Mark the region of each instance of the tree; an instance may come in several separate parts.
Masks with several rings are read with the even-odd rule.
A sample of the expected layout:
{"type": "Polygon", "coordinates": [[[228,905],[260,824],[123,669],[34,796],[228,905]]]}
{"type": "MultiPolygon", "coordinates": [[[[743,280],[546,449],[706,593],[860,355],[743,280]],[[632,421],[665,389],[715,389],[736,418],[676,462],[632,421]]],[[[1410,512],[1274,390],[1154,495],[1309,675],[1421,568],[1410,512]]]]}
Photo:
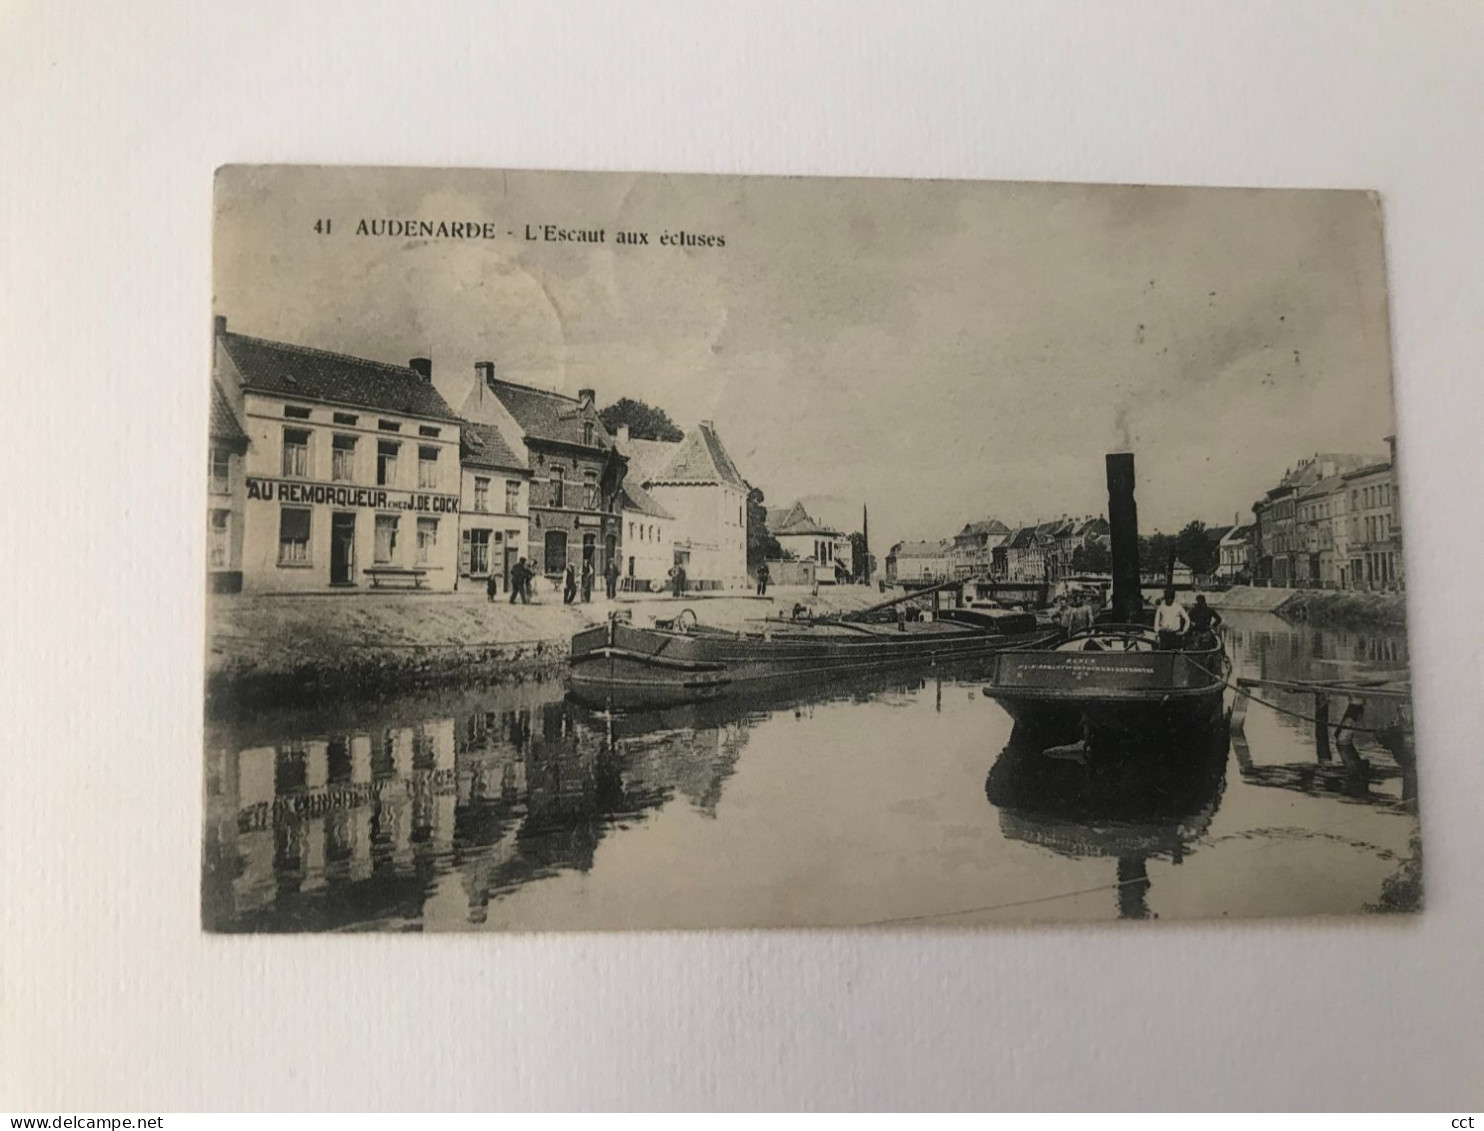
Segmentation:
{"type": "Polygon", "coordinates": [[[629,425],[631,439],[658,440],[677,442],[683,439],[683,432],[671,419],[664,410],[627,397],[623,397],[599,411],[599,417],[610,433],[616,434],[620,425],[629,425]]]}
{"type": "Polygon", "coordinates": [[[1187,524],[1174,539],[1174,548],[1177,558],[1190,568],[1196,576],[1209,576],[1214,570],[1217,553],[1207,533],[1205,524],[1197,519],[1187,524]]]}
{"type": "Polygon", "coordinates": [[[764,560],[778,560],[784,557],[781,545],[766,529],[767,511],[764,494],[760,488],[752,487],[749,491],[746,510],[747,570],[754,571],[764,560]]]}
{"type": "Polygon", "coordinates": [[[1102,541],[1094,539],[1074,548],[1071,559],[1071,565],[1074,572],[1101,574],[1111,572],[1112,567],[1110,550],[1102,541]]]}
{"type": "Polygon", "coordinates": [[[1170,565],[1170,556],[1174,548],[1174,539],[1170,536],[1156,531],[1153,535],[1139,537],[1139,555],[1140,569],[1142,573],[1164,576],[1170,565]]]}
{"type": "Polygon", "coordinates": [[[868,583],[876,568],[876,559],[870,553],[866,535],[859,531],[848,536],[852,552],[852,582],[868,583]]]}

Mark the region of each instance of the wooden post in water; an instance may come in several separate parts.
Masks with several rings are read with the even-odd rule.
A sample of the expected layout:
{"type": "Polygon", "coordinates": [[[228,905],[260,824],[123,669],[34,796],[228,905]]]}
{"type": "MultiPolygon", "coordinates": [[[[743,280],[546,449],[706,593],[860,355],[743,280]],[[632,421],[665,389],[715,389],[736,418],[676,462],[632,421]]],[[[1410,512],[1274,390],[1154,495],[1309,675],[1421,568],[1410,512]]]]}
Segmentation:
{"type": "Polygon", "coordinates": [[[1329,699],[1326,693],[1315,691],[1315,714],[1314,731],[1317,760],[1322,763],[1332,762],[1329,731],[1329,699]]]}

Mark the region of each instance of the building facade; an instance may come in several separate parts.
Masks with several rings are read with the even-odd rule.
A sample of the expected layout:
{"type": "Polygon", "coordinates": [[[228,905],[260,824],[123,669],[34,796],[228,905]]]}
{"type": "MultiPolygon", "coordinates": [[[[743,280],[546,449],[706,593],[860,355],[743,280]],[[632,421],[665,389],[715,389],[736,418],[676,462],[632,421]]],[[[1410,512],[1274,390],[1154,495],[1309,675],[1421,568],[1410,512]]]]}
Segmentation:
{"type": "Polygon", "coordinates": [[[981,521],[969,523],[953,537],[950,549],[950,564],[953,577],[987,576],[993,569],[995,548],[1001,544],[1010,532],[1010,528],[996,518],[989,518],[981,521]]]}
{"type": "Polygon", "coordinates": [[[1216,575],[1221,581],[1235,582],[1251,578],[1251,559],[1255,529],[1253,523],[1230,527],[1218,543],[1218,555],[1216,575]]]}
{"type": "Polygon", "coordinates": [[[957,540],[950,542],[899,542],[892,547],[887,556],[885,566],[886,580],[890,583],[905,581],[942,581],[958,576],[958,563],[954,556],[957,540]]]}
{"type": "Polygon", "coordinates": [[[1402,583],[1400,529],[1394,522],[1395,489],[1392,464],[1384,461],[1346,474],[1343,481],[1349,498],[1349,553],[1352,587],[1371,589],[1400,588],[1402,583]]]}
{"type": "Polygon", "coordinates": [[[477,582],[494,578],[496,593],[510,594],[513,569],[520,559],[528,557],[529,486],[530,474],[521,455],[512,449],[495,426],[469,421],[462,423],[459,568],[461,577],[477,582]]]}
{"type": "Polygon", "coordinates": [[[627,464],[596,412],[593,389],[582,389],[577,398],[497,379],[490,363],[479,363],[479,379],[459,412],[463,418],[492,426],[511,450],[522,454],[529,471],[527,557],[536,574],[555,584],[570,561],[580,569],[589,561],[600,578],[610,560],[622,564],[620,497],[627,464]]]}
{"type": "Polygon", "coordinates": [[[623,541],[622,585],[627,590],[643,591],[662,589],[676,563],[676,525],[674,517],[653,496],[637,483],[626,478],[621,491],[621,516],[624,530],[623,541]]]}
{"type": "Polygon", "coordinates": [[[669,518],[668,525],[673,540],[672,562],[665,567],[664,573],[677,564],[685,568],[688,584],[704,587],[736,588],[747,587],[747,499],[751,488],[731,458],[712,421],[706,420],[684,433],[679,441],[631,439],[627,425],[618,427],[617,447],[628,460],[627,480],[638,485],[669,518]]]}
{"type": "Polygon", "coordinates": [[[219,383],[212,382],[209,428],[207,534],[207,567],[209,592],[239,592],[243,583],[242,569],[245,489],[244,466],[249,440],[219,383]]]}
{"type": "Polygon", "coordinates": [[[232,333],[219,318],[215,341],[215,375],[247,438],[242,470],[241,589],[250,592],[308,592],[358,588],[413,587],[450,591],[457,585],[460,472],[460,422],[431,383],[431,361],[419,357],[406,367],[232,333]]]}
{"type": "Polygon", "coordinates": [[[817,580],[822,583],[848,582],[853,575],[853,553],[850,541],[841,531],[814,519],[800,501],[780,511],[769,511],[768,530],[784,551],[800,561],[815,562],[817,580]]]}

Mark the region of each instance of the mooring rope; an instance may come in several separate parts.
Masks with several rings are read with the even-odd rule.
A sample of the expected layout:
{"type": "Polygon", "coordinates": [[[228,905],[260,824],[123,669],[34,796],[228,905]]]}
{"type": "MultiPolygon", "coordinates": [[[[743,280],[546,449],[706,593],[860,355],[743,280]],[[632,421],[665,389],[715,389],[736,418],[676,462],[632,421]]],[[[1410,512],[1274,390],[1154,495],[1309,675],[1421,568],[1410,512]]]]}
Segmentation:
{"type": "MultiPolygon", "coordinates": [[[[1321,719],[1259,697],[1249,690],[1208,669],[1186,655],[1186,661],[1193,667],[1221,683],[1225,687],[1245,697],[1250,701],[1269,708],[1275,711],[1309,723],[1320,723],[1321,719]]],[[[1413,734],[1412,729],[1399,726],[1367,727],[1347,723],[1342,720],[1335,722],[1324,720],[1325,724],[1338,730],[1342,729],[1358,733],[1378,734],[1391,733],[1413,734]]],[[[1349,696],[1364,697],[1363,689],[1353,691],[1340,688],[1330,688],[1325,691],[1331,694],[1343,693],[1349,696]]]]}

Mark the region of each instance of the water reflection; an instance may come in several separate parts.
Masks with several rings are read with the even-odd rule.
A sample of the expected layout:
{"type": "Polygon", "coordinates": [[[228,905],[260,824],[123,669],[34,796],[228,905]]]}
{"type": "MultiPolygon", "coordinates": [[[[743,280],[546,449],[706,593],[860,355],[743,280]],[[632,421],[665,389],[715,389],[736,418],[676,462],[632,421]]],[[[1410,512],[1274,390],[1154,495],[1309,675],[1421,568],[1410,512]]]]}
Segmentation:
{"type": "MultiPolygon", "coordinates": [[[[558,680],[257,716],[208,726],[202,893],[204,925],[226,931],[501,929],[625,926],[825,925],[901,921],[967,923],[1013,918],[1126,918],[1351,911],[1403,903],[1382,891],[1408,857],[1416,816],[1394,808],[1404,793],[1400,767],[1372,735],[1356,739],[1367,768],[1358,790],[1349,761],[1319,762],[1311,724],[1253,707],[1233,759],[1222,736],[1194,751],[1128,751],[1116,759],[1051,757],[1022,748],[1001,708],[978,694],[983,672],[973,663],[639,713],[602,712],[568,701],[558,680]]],[[[1328,632],[1231,615],[1225,631],[1238,672],[1271,679],[1391,677],[1406,666],[1401,639],[1328,632]]],[[[1374,700],[1365,717],[1406,719],[1406,704],[1374,700]]],[[[1304,698],[1273,691],[1274,700],[1302,709],[1304,698]]]]}
{"type": "Polygon", "coordinates": [[[1000,810],[1000,827],[1008,839],[1029,843],[1072,858],[1113,858],[1117,861],[1114,888],[1118,918],[1150,918],[1148,860],[1158,857],[1179,866],[1209,828],[1221,800],[1228,750],[1227,732],[1219,727],[1198,741],[1181,746],[1125,747],[1109,755],[1048,754],[1017,727],[991,768],[984,786],[988,800],[1000,810]]]}

